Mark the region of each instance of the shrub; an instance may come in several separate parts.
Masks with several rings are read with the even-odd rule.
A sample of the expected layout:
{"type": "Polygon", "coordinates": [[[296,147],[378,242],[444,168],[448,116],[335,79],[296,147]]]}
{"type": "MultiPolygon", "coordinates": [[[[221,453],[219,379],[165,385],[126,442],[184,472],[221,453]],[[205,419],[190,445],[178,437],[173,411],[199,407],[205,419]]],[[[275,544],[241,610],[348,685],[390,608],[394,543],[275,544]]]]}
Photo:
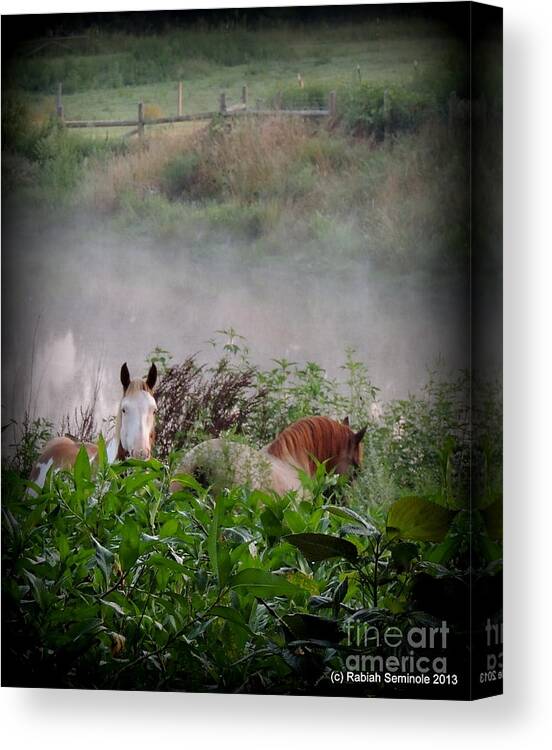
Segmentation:
{"type": "Polygon", "coordinates": [[[436,114],[436,99],[431,93],[416,91],[403,87],[379,84],[361,83],[340,92],[340,111],[346,128],[356,134],[373,135],[381,140],[386,128],[388,133],[396,133],[402,131],[410,132],[417,129],[436,114]],[[386,118],[384,110],[384,91],[388,91],[389,101],[389,110],[386,118]]]}
{"type": "Polygon", "coordinates": [[[246,420],[266,396],[266,390],[256,385],[255,369],[248,365],[237,368],[231,366],[224,356],[212,369],[197,365],[195,358],[191,357],[179,365],[167,368],[156,391],[159,424],[156,441],[156,450],[161,457],[166,458],[170,451],[188,447],[200,437],[215,437],[229,430],[242,430],[246,420]]]}
{"type": "Polygon", "coordinates": [[[197,197],[198,174],[199,158],[197,154],[192,152],[186,152],[177,155],[168,162],[163,169],[161,179],[162,189],[172,198],[193,199],[197,197]]]}
{"type": "Polygon", "coordinates": [[[314,109],[325,109],[328,105],[328,98],[330,89],[328,84],[308,84],[301,88],[298,84],[285,86],[277,88],[267,99],[267,106],[270,108],[279,108],[291,110],[314,109]]]}
{"type": "Polygon", "coordinates": [[[478,506],[467,511],[464,457],[470,446],[465,378],[450,383],[433,380],[419,396],[391,403],[367,427],[364,470],[351,484],[325,472],[323,465],[303,481],[308,500],[289,493],[281,497],[240,486],[217,492],[188,476],[180,493],[168,492],[178,461],[167,451],[231,429],[242,433],[250,443],[264,442],[292,418],[350,408],[357,418],[366,417],[376,393],[364,366],[348,353],[342,384],[329,380],[316,362],[301,366],[281,360],[268,372],[251,367],[247,348],[234,330],[224,332],[223,357],[210,371],[190,360],[172,368],[166,351],[156,349],[151,356],[164,364],[165,372],[159,386],[160,451],[165,460],[129,461],[107,465],[102,448],[95,475],[83,450],[73,470],[52,476],[37,497],[24,496],[28,449],[44,425],[35,422],[17,460],[3,471],[3,627],[7,634],[2,675],[10,686],[211,691],[328,692],[330,671],[346,669],[347,657],[358,655],[358,645],[346,638],[357,621],[381,628],[423,626],[445,619],[451,628],[446,659],[452,670],[465,660],[465,633],[469,626],[481,628],[500,608],[501,543],[500,516],[500,454],[490,447],[500,443],[500,394],[493,386],[481,391],[480,446],[486,437],[485,491],[478,506]]]}

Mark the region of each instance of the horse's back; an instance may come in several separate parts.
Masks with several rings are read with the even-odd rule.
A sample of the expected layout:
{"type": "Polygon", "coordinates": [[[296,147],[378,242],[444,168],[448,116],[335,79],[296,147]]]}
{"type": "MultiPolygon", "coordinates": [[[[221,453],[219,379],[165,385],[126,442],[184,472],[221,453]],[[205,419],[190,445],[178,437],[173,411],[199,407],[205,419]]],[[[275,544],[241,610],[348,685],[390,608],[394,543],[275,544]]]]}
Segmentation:
{"type": "MultiPolygon", "coordinates": [[[[33,467],[29,478],[32,482],[40,487],[44,485],[45,480],[48,473],[51,468],[55,471],[71,469],[75,463],[81,446],[84,446],[91,462],[95,460],[97,456],[97,446],[91,443],[83,442],[78,442],[68,437],[56,437],[48,441],[44,447],[42,453],[33,467]]],[[[36,494],[31,491],[29,494],[36,494]]]]}
{"type": "MultiPolygon", "coordinates": [[[[241,485],[254,489],[269,491],[273,490],[281,494],[291,489],[298,489],[300,485],[296,472],[279,461],[275,460],[264,451],[257,450],[247,445],[219,438],[202,442],[191,450],[184,456],[176,473],[192,475],[207,484],[212,485],[217,489],[241,485]]],[[[171,491],[176,491],[182,487],[175,479],[171,485],[171,491]]]]}

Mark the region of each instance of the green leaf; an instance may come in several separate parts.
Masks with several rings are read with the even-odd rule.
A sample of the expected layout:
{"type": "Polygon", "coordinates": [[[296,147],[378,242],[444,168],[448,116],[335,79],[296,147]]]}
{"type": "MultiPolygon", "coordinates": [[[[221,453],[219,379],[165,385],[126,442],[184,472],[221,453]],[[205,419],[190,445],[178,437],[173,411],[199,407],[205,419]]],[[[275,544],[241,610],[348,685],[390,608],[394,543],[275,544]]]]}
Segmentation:
{"type": "Polygon", "coordinates": [[[294,510],[289,509],[284,512],[284,521],[289,528],[293,533],[299,533],[303,531],[306,526],[306,521],[299,512],[294,510]]]}
{"type": "Polygon", "coordinates": [[[25,570],[22,572],[29,582],[33,596],[35,600],[41,609],[46,609],[48,604],[49,595],[43,580],[39,578],[29,571],[25,570]]]}
{"type": "Polygon", "coordinates": [[[195,490],[198,495],[203,496],[205,493],[205,489],[193,476],[186,474],[175,474],[171,479],[171,481],[177,482],[184,488],[189,488],[195,490]]]}
{"type": "Polygon", "coordinates": [[[98,458],[98,467],[100,471],[104,469],[109,464],[108,460],[106,444],[104,439],[103,434],[100,433],[97,444],[98,452],[97,454],[98,458]]]}
{"type": "Polygon", "coordinates": [[[303,594],[303,590],[297,586],[291,583],[283,577],[270,572],[261,570],[256,568],[248,568],[241,571],[229,579],[229,585],[233,590],[244,588],[249,592],[257,596],[265,596],[269,597],[281,595],[292,597],[303,594]]]}
{"type": "Polygon", "coordinates": [[[87,492],[90,488],[91,470],[89,457],[84,445],[81,445],[75,462],[73,474],[75,483],[76,494],[76,498],[79,503],[81,503],[87,495],[87,492]]]}
{"type": "Polygon", "coordinates": [[[165,538],[170,537],[175,535],[178,529],[179,525],[178,519],[169,519],[162,525],[159,531],[159,538],[165,538]]]}
{"type": "Polygon", "coordinates": [[[362,526],[355,524],[345,524],[339,528],[340,535],[351,534],[359,536],[367,537],[371,537],[380,534],[375,527],[367,528],[369,527],[362,526]]]}
{"type": "Polygon", "coordinates": [[[249,635],[253,636],[254,634],[250,627],[244,619],[240,612],[232,607],[224,606],[216,606],[211,611],[211,615],[218,617],[234,624],[246,631],[249,635]]]}
{"type": "Polygon", "coordinates": [[[109,607],[114,610],[118,614],[123,616],[126,614],[125,613],[121,606],[115,602],[104,599],[100,599],[100,602],[104,605],[109,607]]]}
{"type": "Polygon", "coordinates": [[[403,571],[409,568],[411,563],[418,555],[418,547],[413,542],[400,542],[395,544],[392,549],[392,558],[395,565],[399,570],[403,571]]]}
{"type": "Polygon", "coordinates": [[[370,531],[377,532],[377,529],[365,519],[353,510],[342,506],[324,505],[323,509],[336,516],[354,520],[370,531]]]}
{"type": "Polygon", "coordinates": [[[342,636],[337,620],[327,618],[316,615],[301,613],[293,613],[282,616],[291,634],[293,640],[313,640],[337,643],[341,640],[342,636]]]}
{"type": "Polygon", "coordinates": [[[58,552],[59,550],[60,559],[62,562],[69,556],[70,552],[70,547],[69,542],[67,536],[63,534],[59,534],[56,541],[58,552]]]}
{"type": "Polygon", "coordinates": [[[125,572],[129,570],[136,561],[139,555],[140,547],[140,543],[139,528],[137,524],[129,519],[127,519],[121,531],[121,541],[118,553],[121,566],[125,572]]]}
{"type": "Polygon", "coordinates": [[[267,537],[272,539],[281,537],[285,532],[281,522],[274,512],[270,508],[266,508],[260,515],[260,519],[267,537]]]}
{"type": "Polygon", "coordinates": [[[303,533],[285,536],[283,539],[299,549],[308,560],[318,562],[337,557],[342,557],[351,560],[355,560],[358,555],[358,550],[354,544],[346,540],[330,535],[314,533],[303,533]]]}
{"type": "Polygon", "coordinates": [[[208,532],[207,546],[211,567],[220,584],[219,557],[219,529],[220,521],[223,511],[223,498],[219,497],[216,501],[214,513],[208,532]]]}
{"type": "Polygon", "coordinates": [[[422,497],[411,496],[398,499],[390,508],[387,519],[387,534],[401,538],[418,541],[432,541],[439,542],[443,540],[447,533],[455,513],[433,503],[422,497]]]}
{"type": "Polygon", "coordinates": [[[124,484],[124,488],[127,494],[131,494],[135,492],[150,483],[156,477],[156,473],[149,472],[140,472],[134,473],[125,479],[124,484]]]}
{"type": "Polygon", "coordinates": [[[147,566],[155,567],[161,567],[166,568],[173,571],[181,574],[185,573],[185,568],[179,563],[171,558],[164,557],[160,554],[151,554],[145,562],[147,566]]]}
{"type": "Polygon", "coordinates": [[[91,537],[96,553],[96,562],[104,576],[106,584],[108,584],[110,579],[113,561],[114,556],[112,552],[103,546],[92,536],[91,537]]]}

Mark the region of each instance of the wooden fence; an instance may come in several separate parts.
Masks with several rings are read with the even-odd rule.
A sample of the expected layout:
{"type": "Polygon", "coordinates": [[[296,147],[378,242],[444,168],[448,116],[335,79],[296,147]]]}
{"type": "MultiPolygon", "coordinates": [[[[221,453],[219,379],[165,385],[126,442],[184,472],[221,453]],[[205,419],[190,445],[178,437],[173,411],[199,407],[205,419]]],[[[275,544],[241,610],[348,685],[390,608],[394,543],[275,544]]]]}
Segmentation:
{"type": "MultiPolygon", "coordinates": [[[[240,101],[234,104],[229,104],[225,92],[220,93],[217,110],[183,114],[183,84],[178,82],[176,94],[176,115],[159,117],[145,117],[144,101],[138,102],[136,119],[107,120],[71,120],[65,118],[62,94],[62,83],[58,84],[56,107],[57,117],[65,128],[104,128],[129,127],[134,128],[123,137],[137,135],[141,140],[144,136],[145,127],[177,123],[211,120],[216,117],[265,116],[290,116],[306,118],[328,118],[332,121],[336,116],[336,91],[331,91],[328,96],[327,108],[321,109],[283,109],[281,92],[275,96],[276,106],[271,109],[263,107],[258,99],[254,108],[248,105],[248,89],[245,84],[242,89],[240,101]]],[[[465,123],[471,115],[469,101],[460,99],[453,91],[448,100],[448,129],[451,134],[455,133],[459,123],[465,123]]],[[[384,138],[388,138],[391,115],[391,98],[387,88],[383,93],[384,138]]],[[[474,109],[474,115],[486,120],[486,107],[484,102],[479,102],[474,109]]],[[[299,74],[299,87],[305,86],[302,78],[299,74]]]]}
{"type": "Polygon", "coordinates": [[[176,123],[210,120],[215,117],[264,116],[292,116],[306,118],[331,118],[336,116],[336,94],[333,90],[329,95],[327,109],[284,109],[280,107],[273,109],[266,109],[261,107],[260,102],[252,109],[248,104],[248,89],[246,85],[242,86],[241,100],[233,105],[229,104],[225,92],[221,92],[217,109],[212,111],[183,114],[183,89],[182,82],[178,82],[176,101],[177,115],[149,118],[145,117],[144,102],[140,101],[137,106],[137,119],[107,120],[73,120],[65,118],[62,93],[62,83],[58,84],[56,107],[57,117],[65,128],[103,128],[130,127],[135,128],[125,136],[137,135],[143,139],[146,126],[152,126],[176,123]]]}

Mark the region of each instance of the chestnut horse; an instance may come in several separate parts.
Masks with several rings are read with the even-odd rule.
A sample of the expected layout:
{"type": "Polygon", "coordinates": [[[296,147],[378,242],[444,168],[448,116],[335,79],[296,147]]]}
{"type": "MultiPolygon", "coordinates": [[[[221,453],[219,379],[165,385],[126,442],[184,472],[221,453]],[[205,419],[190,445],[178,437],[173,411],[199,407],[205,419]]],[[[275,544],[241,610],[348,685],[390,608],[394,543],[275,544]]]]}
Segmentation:
{"type": "MultiPolygon", "coordinates": [[[[232,486],[243,484],[255,489],[274,491],[279,494],[292,490],[301,490],[301,471],[312,477],[316,470],[316,462],[325,463],[327,469],[338,474],[347,474],[359,468],[362,460],[362,441],[367,427],[357,432],[350,429],[347,417],[342,423],[320,415],[301,419],[284,429],[274,441],[259,451],[246,445],[219,438],[201,443],[186,454],[178,468],[177,473],[194,475],[217,487],[232,486]]],[[[178,491],[182,486],[176,477],[171,484],[171,492],[178,491]]]]}
{"type": "MultiPolygon", "coordinates": [[[[132,380],[126,363],[121,368],[120,376],[123,389],[123,395],[119,405],[116,421],[115,437],[107,444],[107,455],[109,463],[129,457],[149,460],[155,438],[154,417],[156,410],[156,402],[152,393],[157,377],[156,365],[152,364],[145,380],[140,378],[132,380]]],[[[98,461],[98,446],[93,443],[77,441],[69,437],[56,437],[47,442],[30,475],[30,480],[42,489],[49,470],[56,472],[62,469],[66,470],[73,467],[81,446],[84,446],[92,465],[98,461]]],[[[36,495],[35,490],[29,489],[27,494],[36,495]]]]}

